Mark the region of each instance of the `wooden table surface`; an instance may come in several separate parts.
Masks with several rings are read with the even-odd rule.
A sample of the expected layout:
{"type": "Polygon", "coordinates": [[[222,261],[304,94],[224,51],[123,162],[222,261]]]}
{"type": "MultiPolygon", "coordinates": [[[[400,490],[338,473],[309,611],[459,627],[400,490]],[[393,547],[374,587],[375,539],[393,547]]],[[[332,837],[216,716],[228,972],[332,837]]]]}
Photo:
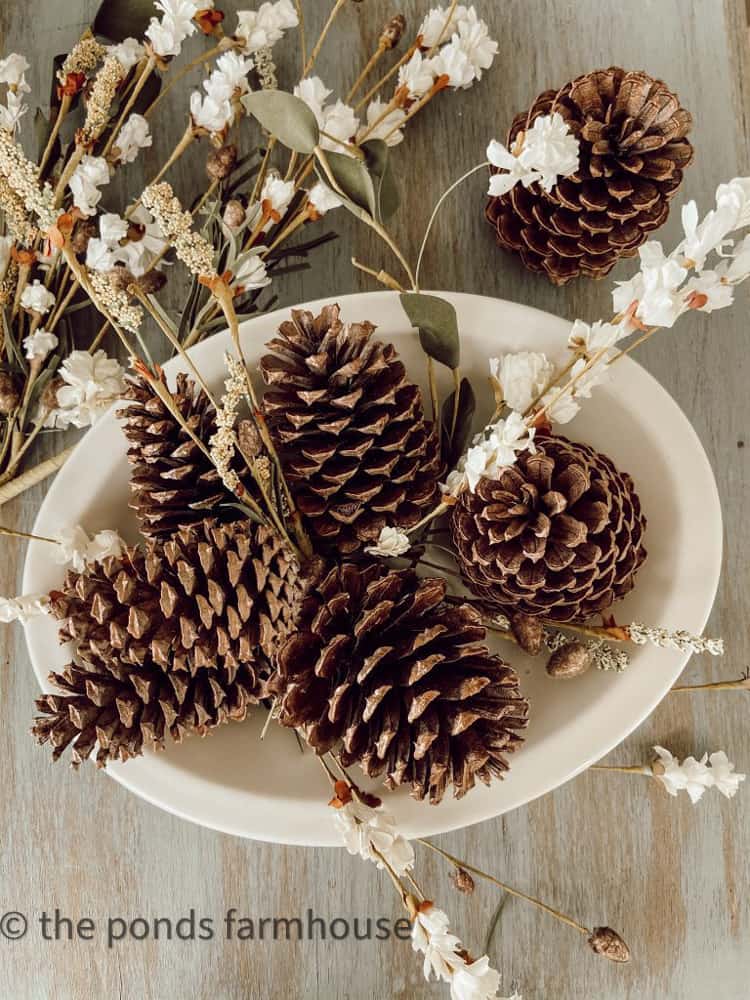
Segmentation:
{"type": "MultiPolygon", "coordinates": [[[[622,968],[593,957],[574,933],[515,900],[508,901],[489,949],[507,991],[518,980],[525,1000],[705,1000],[737,1000],[748,995],[750,912],[750,786],[731,802],[712,794],[694,808],[685,797],[670,800],[656,783],[633,777],[588,773],[526,807],[438,842],[587,923],[608,923],[621,931],[633,950],[633,962],[622,968]]],[[[311,908],[322,916],[400,916],[389,881],[342,850],[307,850],[248,842],[199,828],[165,814],[86,766],[78,776],[36,749],[27,732],[36,687],[20,626],[2,631],[0,759],[4,776],[0,789],[2,861],[0,909],[85,917],[182,916],[190,910],[219,919],[230,905],[252,915],[286,915],[311,908]]],[[[477,0],[501,48],[493,71],[469,93],[446,96],[416,121],[397,153],[406,199],[395,231],[401,244],[414,252],[435,199],[538,92],[600,65],[644,69],[670,83],[694,115],[696,157],[682,191],[707,208],[717,183],[748,170],[748,25],[744,0],[477,0]]],[[[0,941],[0,997],[4,1000],[164,1000],[181,997],[220,1000],[421,998],[447,996],[445,988],[426,985],[408,943],[252,942],[130,942],[108,949],[102,940],[42,943],[31,930],[23,941],[0,941]]],[[[684,319],[678,330],[655,337],[639,357],[681,405],[697,430],[714,468],[723,504],[726,544],[724,574],[709,629],[727,638],[730,654],[721,661],[695,657],[684,675],[690,682],[737,675],[749,661],[750,448],[742,447],[750,427],[747,292],[732,310],[684,319]]],[[[483,180],[476,178],[438,223],[424,267],[432,285],[516,300],[572,318],[598,319],[608,313],[610,285],[585,281],[557,290],[496,249],[481,216],[483,180]]],[[[750,771],[746,694],[740,693],[671,696],[608,759],[609,763],[643,761],[656,741],[681,753],[724,747],[741,770],[750,771]]],[[[6,0],[0,7],[0,52],[21,51],[29,58],[35,95],[49,93],[51,57],[70,48],[95,11],[99,0],[6,0]]],[[[279,281],[280,305],[372,287],[351,271],[350,255],[392,266],[369,234],[337,217],[341,239],[317,254],[311,270],[279,281]]],[[[394,8],[389,0],[366,0],[341,14],[317,68],[331,86],[345,87],[394,8]]],[[[444,868],[420,852],[421,879],[448,908],[465,942],[477,952],[482,946],[499,894],[482,885],[471,898],[451,892],[444,868]]],[[[184,128],[184,106],[175,101],[143,163],[148,174],[184,128]]],[[[2,541],[0,594],[17,594],[24,553],[22,543],[2,541]]],[[[42,485],[3,508],[1,523],[28,531],[44,491],[42,485]]],[[[199,161],[188,159],[171,178],[185,194],[199,181],[199,161]]],[[[313,38],[329,6],[323,0],[303,0],[313,38]]],[[[293,43],[278,45],[282,84],[292,80],[293,43]]],[[[429,5],[423,0],[404,0],[401,7],[414,26],[429,5]]],[[[675,212],[662,236],[672,246],[680,225],[675,212]]],[[[62,446],[60,436],[39,446],[37,459],[62,446]]]]}

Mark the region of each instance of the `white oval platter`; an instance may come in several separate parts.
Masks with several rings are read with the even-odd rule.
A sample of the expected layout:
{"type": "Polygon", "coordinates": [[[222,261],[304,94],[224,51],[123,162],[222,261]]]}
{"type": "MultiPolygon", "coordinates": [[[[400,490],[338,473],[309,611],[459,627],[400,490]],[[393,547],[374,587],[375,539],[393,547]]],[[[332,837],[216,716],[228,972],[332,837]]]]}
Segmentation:
{"type": "MultiPolygon", "coordinates": [[[[641,621],[702,632],[717,590],[722,554],[721,510],[712,471],[699,440],[684,414],[662,386],[629,357],[618,364],[614,381],[598,389],[564,433],[599,448],[633,477],[649,522],[646,537],[648,555],[633,593],[615,609],[619,622],[641,621]]],[[[385,803],[406,836],[430,836],[498,816],[552,790],[604,756],[642,722],[664,696],[687,662],[688,654],[645,647],[633,648],[631,667],[619,676],[594,670],[572,682],[553,681],[545,674],[543,657],[533,661],[498,639],[497,650],[513,661],[532,704],[526,740],[505,780],[477,788],[461,800],[447,799],[438,807],[414,801],[406,791],[385,794],[385,803]]],[[[330,794],[321,768],[310,753],[301,753],[294,735],[273,725],[262,742],[259,737],[266,713],[260,711],[247,723],[225,726],[204,740],[196,738],[128,763],[108,767],[106,773],[148,801],[185,819],[231,834],[273,842],[313,846],[338,844],[327,803],[330,794]]],[[[126,442],[112,410],[90,429],[51,485],[37,517],[33,533],[48,537],[67,525],[81,523],[89,532],[116,527],[129,541],[137,540],[137,526],[128,505],[126,442]]],[[[456,305],[461,330],[464,374],[470,377],[481,399],[476,426],[489,417],[492,402],[487,384],[488,358],[512,350],[542,350],[557,360],[564,358],[569,322],[518,304],[468,294],[440,293],[456,305]]],[[[379,337],[395,342],[412,377],[424,386],[424,357],[394,292],[375,292],[339,298],[344,320],[376,322],[379,337]]],[[[25,629],[32,663],[41,684],[47,688],[46,675],[68,662],[52,619],[34,619],[25,629]]],[[[45,592],[60,585],[63,571],[51,561],[48,544],[32,541],[26,559],[22,592],[45,592]]],[[[224,354],[230,347],[229,336],[223,332],[195,347],[192,359],[213,389],[221,392],[224,354]]],[[[250,363],[256,362],[289,308],[252,319],[242,329],[243,347],[250,363]]],[[[185,365],[178,360],[165,366],[170,378],[185,365]]],[[[47,752],[39,750],[38,767],[51,766],[47,752]]],[[[316,312],[330,298],[305,305],[316,312]]]]}

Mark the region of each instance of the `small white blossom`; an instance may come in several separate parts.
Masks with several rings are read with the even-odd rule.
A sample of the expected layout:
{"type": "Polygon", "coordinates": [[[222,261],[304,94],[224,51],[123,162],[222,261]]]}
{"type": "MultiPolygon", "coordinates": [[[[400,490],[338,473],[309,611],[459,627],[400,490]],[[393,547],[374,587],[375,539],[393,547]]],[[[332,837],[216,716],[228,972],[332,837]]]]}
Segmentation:
{"type": "Polygon", "coordinates": [[[451,1000],[495,1000],[500,982],[500,974],[490,966],[489,957],[485,955],[473,962],[460,965],[455,969],[451,982],[451,1000]]]}
{"type": "Polygon", "coordinates": [[[334,822],[349,853],[373,862],[380,870],[385,867],[382,858],[399,875],[403,875],[414,866],[415,856],[411,844],[397,830],[394,818],[380,809],[375,809],[353,798],[350,802],[334,810],[334,822]]]}
{"type": "Polygon", "coordinates": [[[682,288],[682,292],[689,307],[698,311],[710,313],[717,309],[725,308],[733,304],[734,298],[734,290],[732,285],[724,279],[725,268],[720,265],[716,270],[704,270],[694,277],[689,279],[682,288]]]}
{"type": "Polygon", "coordinates": [[[457,36],[453,39],[465,54],[473,71],[474,79],[481,80],[484,71],[490,68],[498,51],[498,43],[489,37],[488,27],[486,23],[479,19],[474,8],[469,8],[465,17],[459,20],[457,36]]]}
{"type": "Polygon", "coordinates": [[[75,350],[65,359],[58,372],[65,384],[57,390],[58,408],[51,412],[46,420],[47,425],[64,428],[71,426],[84,427],[94,423],[111,404],[120,397],[124,387],[123,378],[124,370],[116,360],[108,358],[103,350],[97,350],[93,355],[86,351],[75,350]]]}
{"type": "Polygon", "coordinates": [[[0,82],[16,88],[22,92],[29,92],[30,88],[26,82],[25,73],[29,70],[30,65],[26,59],[21,55],[17,53],[12,53],[0,61],[0,82]]]}
{"type": "Polygon", "coordinates": [[[263,186],[261,194],[261,203],[282,218],[295,193],[295,184],[291,181],[284,181],[277,175],[269,174],[263,186]]]}
{"type": "Polygon", "coordinates": [[[541,174],[540,184],[544,191],[550,191],[560,176],[566,177],[574,173],[578,168],[579,160],[579,142],[569,129],[567,124],[558,111],[550,115],[538,116],[525,135],[520,156],[522,163],[541,174]]]}
{"type": "Polygon", "coordinates": [[[536,450],[534,443],[535,429],[527,427],[521,414],[513,410],[506,419],[502,419],[487,428],[475,438],[474,445],[467,451],[465,468],[469,489],[474,491],[481,477],[496,478],[502,469],[514,464],[518,453],[529,449],[533,454],[536,450]]]}
{"type": "Polygon", "coordinates": [[[448,916],[433,904],[423,905],[415,916],[412,931],[412,950],[424,954],[423,973],[428,982],[433,973],[437,979],[449,984],[451,988],[451,1000],[496,1000],[500,979],[496,970],[490,968],[488,956],[484,956],[470,963],[459,953],[464,950],[458,937],[450,932],[448,916]]]}
{"type": "Polygon", "coordinates": [[[411,543],[407,534],[399,529],[385,525],[381,530],[377,543],[366,548],[366,551],[370,554],[386,558],[391,557],[398,557],[409,551],[411,547],[411,543]]]}
{"type": "Polygon", "coordinates": [[[367,123],[360,130],[358,136],[360,140],[367,134],[367,139],[384,139],[389,147],[395,146],[401,143],[404,137],[401,127],[407,113],[401,108],[397,108],[388,113],[379,123],[378,121],[388,105],[377,98],[368,105],[366,113],[367,123]]]}
{"type": "Polygon", "coordinates": [[[239,259],[235,267],[230,287],[242,291],[262,288],[270,284],[272,279],[267,273],[265,263],[260,256],[261,248],[254,248],[239,259]]]}
{"type": "Polygon", "coordinates": [[[246,55],[256,52],[260,49],[271,47],[282,38],[285,30],[298,26],[298,16],[291,0],[278,0],[274,3],[265,2],[255,11],[239,11],[235,37],[242,42],[242,52],[246,55]]]}
{"type": "Polygon", "coordinates": [[[418,99],[428,92],[435,82],[436,74],[432,60],[425,59],[420,51],[416,50],[409,61],[400,68],[398,78],[398,86],[406,89],[410,99],[418,99]]]}
{"type": "Polygon", "coordinates": [[[726,183],[721,184],[717,187],[716,196],[717,208],[722,209],[726,200],[731,200],[737,209],[737,214],[734,229],[744,228],[750,225],[750,177],[737,177],[726,183]]]}
{"type": "Polygon", "coordinates": [[[525,188],[539,180],[540,175],[532,169],[524,165],[520,158],[511,153],[503,144],[496,140],[492,140],[487,147],[487,158],[489,162],[504,173],[491,174],[488,193],[492,198],[501,196],[513,188],[517,183],[521,183],[525,188]]]}
{"type": "Polygon", "coordinates": [[[110,556],[118,556],[122,554],[123,542],[117,532],[109,530],[100,531],[92,539],[79,524],[62,530],[53,537],[57,544],[53,557],[58,565],[71,565],[76,572],[82,572],[87,564],[98,562],[110,556]]]}
{"type": "Polygon", "coordinates": [[[69,186],[73,196],[74,203],[84,216],[89,217],[96,213],[96,208],[102,196],[101,187],[109,183],[110,177],[110,170],[106,160],[102,157],[85,155],[70,179],[69,186]]]}
{"type": "Polygon", "coordinates": [[[678,252],[684,257],[691,267],[701,271],[710,252],[717,251],[721,252],[727,240],[728,234],[733,231],[740,209],[736,199],[727,197],[720,208],[710,211],[700,222],[696,202],[692,200],[682,207],[681,217],[685,238],[678,248],[678,252]]]}
{"type": "Polygon", "coordinates": [[[422,39],[422,47],[428,49],[434,47],[440,42],[448,40],[457,29],[460,22],[466,18],[468,13],[467,8],[459,4],[451,16],[450,22],[446,24],[450,8],[432,8],[422,22],[418,33],[422,39]]]}
{"type": "Polygon", "coordinates": [[[694,804],[698,802],[708,788],[712,786],[714,782],[713,776],[706,764],[709,755],[704,754],[700,761],[691,756],[687,757],[682,763],[667,750],[655,745],[654,749],[659,759],[654,766],[653,773],[671,796],[677,796],[679,791],[685,790],[694,804]]]}
{"type": "Polygon", "coordinates": [[[455,89],[468,89],[476,79],[476,70],[467,53],[461,45],[457,35],[454,35],[452,41],[438,50],[431,60],[432,65],[437,77],[447,77],[448,85],[455,89]]]}
{"type": "Polygon", "coordinates": [[[143,47],[135,38],[129,37],[124,40],[120,43],[112,47],[109,51],[128,72],[131,69],[143,58],[145,53],[143,47]]]}
{"type": "Polygon", "coordinates": [[[208,132],[214,134],[221,133],[233,120],[234,112],[231,102],[227,99],[217,100],[208,95],[203,96],[199,91],[195,91],[191,94],[190,103],[190,112],[192,120],[195,126],[204,129],[208,132]]]}
{"type": "Polygon", "coordinates": [[[719,792],[727,798],[732,798],[737,793],[740,783],[747,779],[745,774],[735,772],[734,765],[729,761],[725,752],[720,751],[710,754],[709,761],[715,786],[719,792]]]}
{"type": "Polygon", "coordinates": [[[293,94],[306,103],[315,116],[318,124],[322,126],[325,103],[332,92],[323,82],[319,76],[302,79],[294,88],[293,94]]]}
{"type": "Polygon", "coordinates": [[[197,29],[193,19],[200,5],[189,0],[155,0],[155,5],[163,14],[161,21],[153,17],[145,33],[157,55],[163,58],[170,58],[180,54],[183,41],[195,33],[197,29]]]}
{"type": "Polygon", "coordinates": [[[116,213],[106,213],[100,216],[99,223],[100,237],[106,243],[113,246],[118,244],[127,237],[129,226],[129,222],[116,213]]]}
{"type": "Polygon", "coordinates": [[[574,419],[580,411],[581,407],[575,397],[569,391],[559,395],[560,387],[554,387],[547,392],[540,402],[545,408],[545,414],[552,424],[563,424],[568,423],[574,419]]]}
{"type": "Polygon", "coordinates": [[[28,311],[42,316],[49,312],[55,303],[55,297],[37,278],[33,283],[26,286],[21,297],[21,306],[28,311]]]}
{"type": "Polygon", "coordinates": [[[317,182],[308,193],[308,202],[318,216],[324,216],[327,212],[342,206],[343,203],[336,193],[332,191],[329,187],[321,182],[317,182]]]}
{"type": "Polygon", "coordinates": [[[114,267],[117,261],[116,255],[111,244],[105,240],[100,238],[93,237],[88,241],[86,256],[86,266],[91,271],[98,271],[106,273],[114,267]]]}
{"type": "Polygon", "coordinates": [[[445,496],[457,497],[468,484],[468,480],[464,471],[464,463],[460,463],[461,467],[451,471],[448,476],[445,483],[439,483],[440,492],[445,496]]]}
{"type": "Polygon", "coordinates": [[[234,51],[230,51],[223,54],[217,59],[216,67],[204,85],[207,92],[216,96],[217,91],[221,91],[228,97],[233,95],[238,96],[249,91],[248,75],[254,67],[253,61],[234,51]]]}
{"type": "Polygon", "coordinates": [[[320,142],[321,148],[328,150],[347,153],[347,149],[340,143],[351,143],[357,133],[360,124],[359,119],[352,108],[339,99],[335,104],[323,109],[323,118],[321,127],[328,135],[322,136],[320,142]]]}
{"type": "Polygon", "coordinates": [[[20,93],[15,93],[11,91],[7,93],[6,101],[6,105],[0,105],[0,127],[12,132],[17,127],[21,120],[28,110],[28,106],[24,103],[20,93]]]}
{"type": "Polygon", "coordinates": [[[136,159],[140,150],[152,146],[153,141],[148,120],[142,115],[133,112],[128,118],[118,134],[116,141],[116,147],[119,153],[119,157],[122,163],[131,163],[136,159]]]}
{"type": "Polygon", "coordinates": [[[119,257],[135,277],[141,276],[150,266],[154,259],[162,254],[167,246],[162,232],[151,214],[140,203],[135,209],[130,211],[129,216],[130,221],[143,228],[142,236],[138,239],[131,238],[120,250],[119,257]]]}
{"type": "Polygon", "coordinates": [[[40,328],[30,335],[23,339],[23,343],[26,358],[30,360],[36,360],[43,361],[57,346],[59,341],[56,335],[40,328]]]}
{"type": "Polygon", "coordinates": [[[721,262],[727,266],[722,276],[728,281],[736,284],[745,280],[750,276],[750,236],[746,236],[736,247],[734,252],[728,261],[721,262]]]}
{"type": "Polygon", "coordinates": [[[48,595],[35,594],[10,598],[0,597],[0,623],[7,624],[18,621],[25,626],[33,618],[49,614],[48,595]]]}
{"type": "Polygon", "coordinates": [[[513,410],[524,413],[543,392],[552,380],[555,372],[554,366],[543,353],[527,352],[519,352],[505,355],[499,358],[490,359],[490,368],[491,374],[501,386],[505,403],[513,410]]]}
{"type": "Polygon", "coordinates": [[[613,347],[619,340],[628,335],[628,331],[620,324],[615,324],[598,321],[593,324],[588,324],[580,320],[575,320],[568,339],[568,346],[571,350],[581,352],[590,356],[613,347]]]}
{"type": "Polygon", "coordinates": [[[614,310],[619,313],[627,311],[633,302],[637,302],[636,316],[645,324],[670,328],[687,308],[680,288],[688,273],[674,258],[665,256],[661,244],[657,241],[649,241],[640,248],[641,271],[627,282],[617,282],[613,295],[614,310]]]}

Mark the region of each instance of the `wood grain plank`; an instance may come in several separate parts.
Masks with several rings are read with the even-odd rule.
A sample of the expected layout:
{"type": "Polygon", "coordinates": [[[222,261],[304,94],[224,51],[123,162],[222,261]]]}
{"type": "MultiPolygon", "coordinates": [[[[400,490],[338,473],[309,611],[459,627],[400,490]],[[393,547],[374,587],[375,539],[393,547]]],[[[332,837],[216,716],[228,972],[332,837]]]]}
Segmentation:
{"type": "MultiPolygon", "coordinates": [[[[440,843],[592,924],[609,923],[621,930],[634,950],[635,962],[620,969],[587,955],[572,935],[511,899],[505,908],[490,952],[508,987],[518,978],[526,1000],[653,997],[668,1000],[702,1000],[708,993],[729,1000],[746,997],[750,810],[747,794],[730,803],[708,798],[695,809],[639,779],[588,773],[534,804],[493,821],[441,838],[440,843]]],[[[191,908],[218,921],[230,906],[254,917],[313,911],[323,917],[400,916],[388,882],[340,850],[311,851],[245,842],[191,826],[152,807],[89,769],[77,776],[49,765],[24,732],[36,688],[20,631],[2,632],[0,757],[6,771],[0,794],[3,854],[0,882],[1,907],[37,911],[57,908],[74,917],[185,915],[191,908]]],[[[402,168],[406,207],[394,228],[398,241],[414,256],[436,197],[539,91],[596,66],[616,63],[664,77],[695,113],[696,162],[687,176],[684,195],[707,205],[716,183],[748,168],[747,23],[743,0],[642,0],[627,4],[596,0],[507,0],[502,4],[477,1],[500,44],[498,64],[475,91],[447,97],[417,120],[396,156],[402,168]]],[[[283,996],[314,1000],[386,997],[413,1000],[445,995],[425,983],[408,944],[133,941],[107,949],[100,941],[40,944],[31,933],[23,942],[4,942],[0,996],[21,1000],[78,1000],[100,996],[157,1000],[181,995],[222,1000],[283,996]]],[[[685,676],[696,679],[723,676],[750,662],[748,575],[750,472],[750,406],[745,297],[738,307],[709,320],[695,316],[649,343],[640,358],[685,409],[708,451],[722,495],[726,530],[725,572],[710,627],[731,642],[725,662],[695,659],[685,676]]],[[[424,259],[427,284],[510,298],[569,317],[597,318],[608,314],[609,284],[585,282],[556,290],[496,250],[481,217],[484,181],[477,177],[445,208],[424,259]]],[[[725,747],[745,771],[750,763],[744,696],[670,697],[611,757],[612,762],[641,760],[658,740],[680,752],[725,747]]],[[[48,93],[50,57],[68,49],[97,6],[96,0],[68,0],[63,4],[9,0],[0,6],[2,49],[33,53],[31,79],[36,93],[48,93]]],[[[312,269],[280,283],[281,304],[371,287],[348,263],[351,253],[376,266],[394,267],[376,240],[344,218],[335,220],[342,237],[316,255],[312,269]]],[[[348,6],[332,33],[319,68],[329,86],[342,87],[355,76],[360,52],[371,49],[392,5],[382,0],[348,6]]],[[[431,857],[420,857],[420,881],[448,908],[468,945],[480,948],[498,897],[481,885],[470,899],[452,894],[445,871],[431,857]]],[[[183,107],[170,100],[154,147],[112,191],[113,199],[138,188],[182,130],[183,107]]],[[[43,485],[3,509],[2,522],[28,530],[44,491],[43,485]]],[[[24,553],[16,543],[3,541],[0,593],[16,593],[24,553]]],[[[190,192],[202,167],[197,149],[171,175],[179,191],[190,192]]],[[[303,0],[311,37],[323,21],[328,4],[303,0]]],[[[297,55],[281,46],[281,80],[293,79],[297,55]]],[[[429,4],[404,0],[400,7],[414,25],[429,4]]],[[[175,278],[165,300],[175,307],[183,291],[175,278]]],[[[679,230],[674,216],[662,235],[668,245],[679,230]]],[[[61,445],[57,439],[40,443],[38,458],[61,445]]],[[[632,272],[625,262],[616,276],[632,272]]]]}

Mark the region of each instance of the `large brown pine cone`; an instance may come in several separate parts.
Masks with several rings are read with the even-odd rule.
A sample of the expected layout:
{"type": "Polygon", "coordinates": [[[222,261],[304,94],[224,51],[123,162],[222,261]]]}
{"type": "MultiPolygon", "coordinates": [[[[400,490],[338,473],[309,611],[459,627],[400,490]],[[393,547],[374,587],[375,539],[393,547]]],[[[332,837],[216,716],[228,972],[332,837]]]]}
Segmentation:
{"type": "Polygon", "coordinates": [[[560,181],[548,194],[536,183],[527,189],[518,183],[510,192],[489,201],[486,216],[496,231],[499,245],[519,253],[528,269],[545,273],[554,284],[563,284],[581,274],[599,278],[608,273],[620,257],[633,256],[652,230],[659,228],[668,217],[669,202],[681,184],[684,169],[692,162],[693,149],[686,137],[692,126],[692,118],[665,84],[644,73],[613,68],[588,73],[565,85],[560,91],[547,91],[540,95],[529,110],[516,117],[508,134],[508,147],[512,148],[521,132],[529,129],[536,118],[558,110],[580,142],[580,165],[575,174],[560,181]]]}
{"type": "Polygon", "coordinates": [[[83,667],[70,665],[60,674],[51,673],[48,680],[63,693],[42,695],[35,703],[40,715],[35,718],[31,732],[40,745],[49,743],[56,761],[70,745],[72,765],[76,768],[91,756],[97,744],[96,763],[101,768],[111,761],[123,761],[142,755],[144,748],[162,748],[167,740],[179,742],[193,731],[203,736],[226,721],[244,721],[249,707],[258,703],[262,682],[249,664],[202,668],[193,676],[183,671],[164,672],[161,667],[148,660],[141,667],[113,666],[100,661],[92,661],[83,667]]]}
{"type": "Polygon", "coordinates": [[[439,803],[450,784],[458,798],[470,790],[478,779],[486,783],[509,769],[505,756],[522,742],[518,732],[527,725],[528,702],[520,694],[516,673],[499,657],[489,652],[478,614],[470,606],[445,603],[446,583],[441,579],[421,579],[411,570],[395,571],[377,562],[362,565],[344,564],[327,571],[307,595],[298,629],[279,649],[276,672],[268,688],[280,697],[280,720],[284,725],[302,728],[311,747],[320,755],[340,743],[343,764],[358,763],[370,777],[385,773],[388,786],[411,785],[413,797],[439,803]]]}
{"type": "Polygon", "coordinates": [[[452,513],[451,530],[460,568],[468,585],[475,594],[500,609],[560,621],[583,622],[626,595],[634,585],[635,573],[647,555],[642,542],[646,522],[630,476],[618,471],[610,459],[586,445],[572,442],[560,436],[537,436],[537,453],[520,452],[515,465],[502,470],[497,479],[481,479],[474,492],[463,491],[452,513]]]}
{"type": "MultiPolygon", "coordinates": [[[[129,405],[118,412],[129,444],[128,457],[131,464],[131,507],[137,512],[143,536],[166,538],[181,527],[195,523],[210,515],[216,516],[218,504],[228,499],[216,469],[188,433],[177,421],[146,381],[139,378],[129,379],[123,398],[129,405]]],[[[216,429],[214,408],[204,391],[184,374],[178,374],[172,397],[175,406],[198,438],[207,444],[216,429]]],[[[227,508],[228,519],[237,519],[237,510],[227,508]]]]}
{"type": "Polygon", "coordinates": [[[277,640],[290,628],[297,614],[301,583],[299,567],[281,539],[270,528],[247,521],[222,526],[210,520],[180,531],[166,542],[152,540],[142,549],[129,549],[119,558],[109,558],[80,572],[69,571],[62,591],[51,593],[51,612],[62,621],[61,639],[72,641],[81,659],[143,666],[151,660],[163,669],[194,672],[202,667],[221,665],[234,671],[240,664],[255,665],[262,655],[272,656],[277,640]]]}
{"type": "Polygon", "coordinates": [[[278,337],[268,345],[275,353],[261,359],[260,369],[268,386],[263,405],[274,435],[281,447],[283,464],[298,505],[309,524],[318,545],[349,555],[377,537],[384,526],[410,528],[439,500],[440,456],[436,435],[424,416],[420,389],[409,381],[393,346],[374,340],[370,323],[345,324],[340,321],[338,306],[330,305],[316,318],[310,312],[292,311],[292,320],[281,324],[278,337]]]}

